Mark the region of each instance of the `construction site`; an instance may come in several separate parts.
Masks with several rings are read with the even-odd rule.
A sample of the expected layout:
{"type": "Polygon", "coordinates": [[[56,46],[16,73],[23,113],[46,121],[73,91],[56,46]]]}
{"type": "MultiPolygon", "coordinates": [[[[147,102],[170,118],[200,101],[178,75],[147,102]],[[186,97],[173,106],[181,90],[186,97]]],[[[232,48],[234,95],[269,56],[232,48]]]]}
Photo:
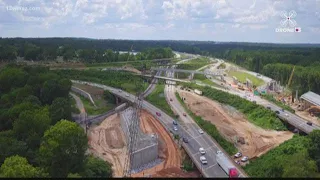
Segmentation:
{"type": "MultiPolygon", "coordinates": [[[[135,166],[141,166],[145,165],[144,168],[132,172],[131,177],[198,177],[199,173],[194,172],[188,173],[184,172],[181,168],[182,159],[181,155],[181,151],[170,135],[158,120],[145,110],[141,110],[139,122],[141,137],[147,141],[140,144],[139,148],[144,151],[137,151],[134,162],[135,166]],[[147,146],[150,146],[147,151],[142,148],[147,146]],[[145,154],[151,155],[149,157],[145,154]]],[[[89,128],[88,135],[90,150],[90,152],[106,161],[110,162],[113,166],[112,167],[114,173],[112,177],[124,177],[126,168],[126,163],[128,160],[128,138],[121,124],[127,122],[128,118],[122,120],[121,116],[127,116],[129,117],[132,112],[132,107],[122,113],[113,115],[104,120],[100,125],[96,125],[89,128]]]]}
{"type": "Polygon", "coordinates": [[[195,94],[187,91],[178,90],[179,96],[185,98],[185,102],[188,108],[196,115],[201,117],[205,120],[209,121],[216,126],[221,135],[225,137],[229,141],[233,143],[237,149],[250,158],[254,158],[258,157],[287,140],[293,138],[293,133],[289,131],[284,131],[266,130],[256,126],[249,122],[242,114],[232,107],[223,105],[208,98],[201,96],[195,94]]]}

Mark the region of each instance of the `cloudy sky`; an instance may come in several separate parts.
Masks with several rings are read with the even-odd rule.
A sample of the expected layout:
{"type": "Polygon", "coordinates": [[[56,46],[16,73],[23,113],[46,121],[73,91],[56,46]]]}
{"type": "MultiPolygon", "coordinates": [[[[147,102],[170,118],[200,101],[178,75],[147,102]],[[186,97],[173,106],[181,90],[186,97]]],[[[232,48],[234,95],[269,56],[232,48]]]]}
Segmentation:
{"type": "Polygon", "coordinates": [[[103,39],[113,39],[180,40],[228,41],[257,42],[294,43],[320,43],[320,0],[0,0],[0,37],[83,37],[103,39]],[[276,32],[276,28],[293,28],[300,27],[302,31],[298,33],[282,32],[276,32]],[[290,17],[290,11],[294,11],[295,16],[291,16],[290,22],[284,22],[286,17],[290,17]]]}

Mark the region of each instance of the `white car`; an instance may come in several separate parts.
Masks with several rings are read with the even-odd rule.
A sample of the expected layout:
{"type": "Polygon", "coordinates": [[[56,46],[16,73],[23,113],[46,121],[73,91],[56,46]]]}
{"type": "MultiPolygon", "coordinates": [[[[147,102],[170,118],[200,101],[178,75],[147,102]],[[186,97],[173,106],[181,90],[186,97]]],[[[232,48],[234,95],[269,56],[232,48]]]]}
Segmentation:
{"type": "Polygon", "coordinates": [[[246,156],[245,156],[240,160],[243,162],[244,162],[248,161],[248,157],[246,156]]]}
{"type": "Polygon", "coordinates": [[[200,129],[197,131],[201,134],[203,134],[204,133],[202,129],[200,129]]]}
{"type": "Polygon", "coordinates": [[[200,147],[199,150],[199,152],[202,154],[200,155],[204,155],[206,153],[204,149],[205,148],[200,147]]]}
{"type": "Polygon", "coordinates": [[[237,158],[241,157],[243,155],[241,154],[243,153],[239,152],[235,154],[234,157],[237,158]]]}
{"type": "Polygon", "coordinates": [[[200,156],[200,160],[202,164],[207,164],[207,160],[206,160],[205,156],[200,156]]]}
{"type": "Polygon", "coordinates": [[[129,94],[127,94],[124,96],[129,97],[129,94]]]}
{"type": "Polygon", "coordinates": [[[177,131],[179,129],[175,126],[173,127],[174,131],[177,131]]]}
{"type": "Polygon", "coordinates": [[[287,113],[284,115],[288,117],[289,116],[287,113]]]}

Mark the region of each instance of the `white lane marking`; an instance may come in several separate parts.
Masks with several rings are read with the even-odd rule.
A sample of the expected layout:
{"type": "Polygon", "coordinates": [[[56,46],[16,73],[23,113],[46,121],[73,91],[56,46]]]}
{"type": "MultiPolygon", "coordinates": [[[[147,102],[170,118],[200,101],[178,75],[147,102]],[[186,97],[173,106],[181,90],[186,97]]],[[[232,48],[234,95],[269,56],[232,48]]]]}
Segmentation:
{"type": "Polygon", "coordinates": [[[205,171],[210,168],[215,166],[219,164],[216,163],[210,166],[205,168],[204,171],[205,171]]]}

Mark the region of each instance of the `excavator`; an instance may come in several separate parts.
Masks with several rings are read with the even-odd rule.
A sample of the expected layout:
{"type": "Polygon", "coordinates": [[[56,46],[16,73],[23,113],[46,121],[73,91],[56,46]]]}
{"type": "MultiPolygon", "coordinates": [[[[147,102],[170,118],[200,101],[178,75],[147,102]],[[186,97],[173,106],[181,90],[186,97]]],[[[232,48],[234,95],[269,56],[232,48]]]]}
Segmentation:
{"type": "Polygon", "coordinates": [[[313,116],[319,116],[320,114],[320,106],[311,106],[311,107],[307,109],[307,113],[308,111],[310,115],[313,116]]]}

